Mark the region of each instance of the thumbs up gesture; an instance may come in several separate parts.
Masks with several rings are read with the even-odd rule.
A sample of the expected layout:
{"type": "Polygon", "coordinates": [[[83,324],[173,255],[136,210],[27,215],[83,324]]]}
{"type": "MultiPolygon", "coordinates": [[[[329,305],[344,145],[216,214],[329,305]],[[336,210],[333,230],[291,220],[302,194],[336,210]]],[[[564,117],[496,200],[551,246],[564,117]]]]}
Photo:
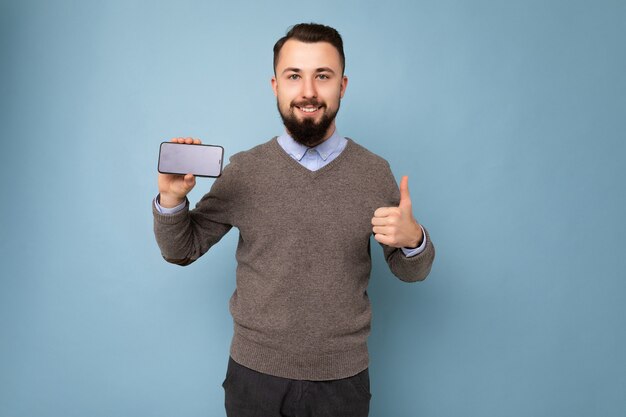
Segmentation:
{"type": "Polygon", "coordinates": [[[413,248],[417,247],[421,244],[423,237],[422,229],[414,218],[412,212],[412,206],[409,193],[407,176],[403,176],[400,185],[400,201],[398,207],[381,207],[376,210],[372,219],[373,231],[375,239],[379,242],[386,245],[399,248],[403,247],[408,248],[413,248]]]}

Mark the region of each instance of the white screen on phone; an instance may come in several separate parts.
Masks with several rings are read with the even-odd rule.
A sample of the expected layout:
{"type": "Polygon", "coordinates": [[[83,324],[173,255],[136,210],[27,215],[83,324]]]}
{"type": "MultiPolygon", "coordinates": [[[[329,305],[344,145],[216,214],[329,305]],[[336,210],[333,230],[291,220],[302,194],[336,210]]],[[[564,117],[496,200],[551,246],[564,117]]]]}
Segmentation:
{"type": "Polygon", "coordinates": [[[221,146],[211,145],[181,144],[172,142],[162,142],[160,149],[158,171],[162,173],[181,174],[185,174],[190,173],[198,176],[211,177],[217,177],[221,175],[223,154],[224,150],[221,146]]]}

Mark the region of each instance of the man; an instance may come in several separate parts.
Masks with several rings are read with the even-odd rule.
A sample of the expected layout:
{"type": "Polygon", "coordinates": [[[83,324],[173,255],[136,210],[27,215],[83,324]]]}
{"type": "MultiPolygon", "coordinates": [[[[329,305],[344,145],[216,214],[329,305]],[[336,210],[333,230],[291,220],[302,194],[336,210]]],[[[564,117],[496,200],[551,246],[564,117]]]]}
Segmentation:
{"type": "MultiPolygon", "coordinates": [[[[336,131],[335,118],[347,86],[342,39],[336,29],[316,24],[300,24],[293,27],[274,47],[274,74],[271,83],[286,130],[284,134],[245,152],[234,155],[210,190],[191,211],[186,196],[195,184],[193,175],[180,176],[159,174],[159,194],[154,202],[155,235],[163,256],[169,262],[187,265],[202,255],[234,226],[240,232],[237,250],[237,286],[230,302],[234,331],[227,374],[224,384],[227,416],[255,416],[367,416],[370,402],[367,346],[371,317],[366,289],[371,271],[370,244],[371,234],[383,246],[385,257],[393,273],[403,281],[420,281],[428,275],[434,258],[434,248],[425,230],[413,217],[406,176],[398,189],[387,162],[336,131]]],[[[200,143],[196,138],[174,138],[179,143],[200,143]]]]}

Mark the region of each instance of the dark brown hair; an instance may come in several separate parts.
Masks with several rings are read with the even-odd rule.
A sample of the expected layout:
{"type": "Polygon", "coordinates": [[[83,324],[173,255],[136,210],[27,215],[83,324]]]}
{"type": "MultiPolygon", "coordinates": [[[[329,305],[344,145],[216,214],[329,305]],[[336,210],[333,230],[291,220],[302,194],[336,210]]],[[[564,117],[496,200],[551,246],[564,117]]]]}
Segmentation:
{"type": "Polygon", "coordinates": [[[273,48],[274,54],[274,58],[273,63],[275,72],[279,56],[280,51],[287,40],[292,39],[307,43],[328,42],[336,48],[340,56],[342,68],[342,74],[345,70],[345,58],[343,48],[343,42],[341,37],[337,30],[329,26],[313,23],[301,23],[295,25],[288,31],[286,35],[277,41],[273,48]]]}

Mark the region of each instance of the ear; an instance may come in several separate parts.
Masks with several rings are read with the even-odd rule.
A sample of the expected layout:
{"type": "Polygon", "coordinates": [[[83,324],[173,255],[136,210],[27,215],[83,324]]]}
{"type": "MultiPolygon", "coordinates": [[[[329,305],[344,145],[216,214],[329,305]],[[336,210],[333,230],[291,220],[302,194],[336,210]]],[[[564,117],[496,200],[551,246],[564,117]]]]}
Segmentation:
{"type": "Polygon", "coordinates": [[[272,76],[271,81],[271,85],[275,96],[279,95],[278,94],[277,89],[277,80],[275,76],[272,76]]]}
{"type": "Polygon", "coordinates": [[[348,77],[344,75],[342,78],[340,94],[340,98],[343,98],[348,84],[348,77]]]}

